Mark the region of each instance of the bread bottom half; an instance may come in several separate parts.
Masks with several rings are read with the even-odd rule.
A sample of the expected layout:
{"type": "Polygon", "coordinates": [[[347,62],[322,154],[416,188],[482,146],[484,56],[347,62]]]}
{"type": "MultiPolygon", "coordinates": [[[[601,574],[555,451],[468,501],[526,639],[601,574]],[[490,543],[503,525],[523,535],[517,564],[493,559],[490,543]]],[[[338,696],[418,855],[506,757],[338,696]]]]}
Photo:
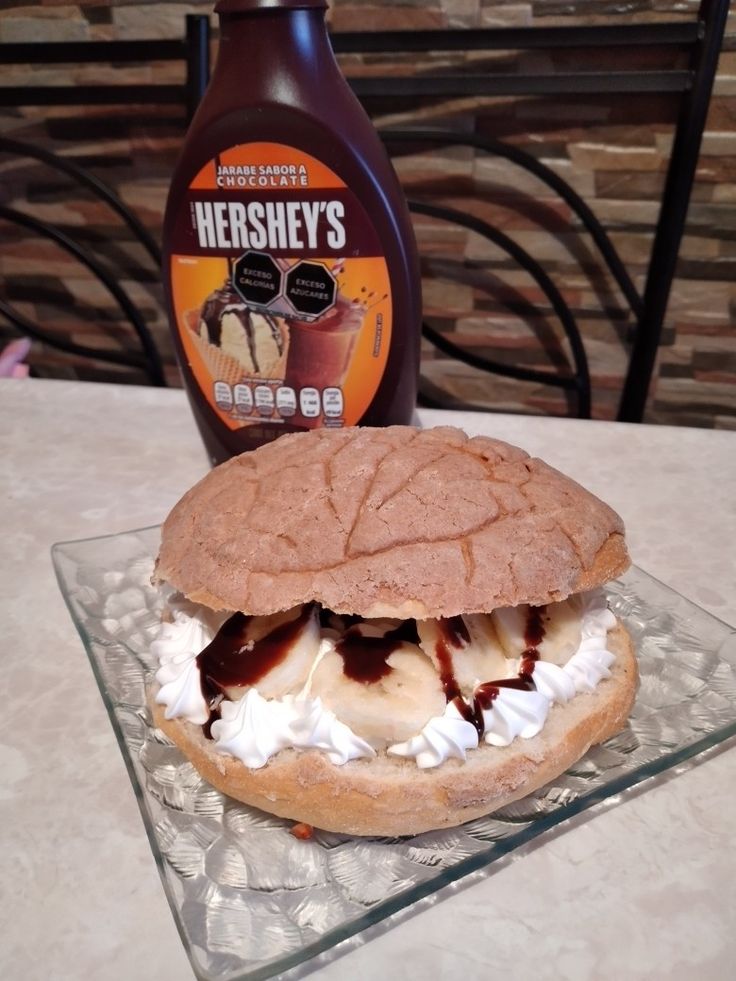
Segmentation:
{"type": "Polygon", "coordinates": [[[437,768],[420,770],[413,760],[381,754],[372,759],[358,759],[336,767],[318,750],[281,750],[262,769],[249,769],[237,759],[217,752],[214,743],[204,738],[201,727],[179,720],[165,720],[164,707],[151,702],[154,722],[183,752],[204,779],[220,791],[240,801],[276,815],[331,831],[357,835],[404,836],[454,826],[490,813],[548,783],[585,754],[590,747],[609,738],[624,727],[634,701],[639,676],[631,638],[620,623],[608,635],[608,647],[616,656],[610,677],[600,682],[593,693],[578,695],[565,705],[553,705],[541,734],[531,739],[517,738],[510,746],[500,748],[484,744],[468,753],[466,761],[449,760],[437,768]]]}

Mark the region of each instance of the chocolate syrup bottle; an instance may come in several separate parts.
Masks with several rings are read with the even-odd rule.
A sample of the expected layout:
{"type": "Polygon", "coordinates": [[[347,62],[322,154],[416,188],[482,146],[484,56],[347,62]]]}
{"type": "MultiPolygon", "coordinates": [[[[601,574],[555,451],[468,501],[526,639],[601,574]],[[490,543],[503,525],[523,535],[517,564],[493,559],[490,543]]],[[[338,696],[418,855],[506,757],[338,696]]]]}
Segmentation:
{"type": "Polygon", "coordinates": [[[360,424],[376,426],[410,422],[416,400],[421,312],[420,283],[415,243],[405,200],[382,143],[336,65],[324,23],[326,0],[220,0],[221,42],[213,78],[191,126],[171,185],[164,226],[164,281],[177,354],[195,418],[214,464],[292,430],[360,424]]]}

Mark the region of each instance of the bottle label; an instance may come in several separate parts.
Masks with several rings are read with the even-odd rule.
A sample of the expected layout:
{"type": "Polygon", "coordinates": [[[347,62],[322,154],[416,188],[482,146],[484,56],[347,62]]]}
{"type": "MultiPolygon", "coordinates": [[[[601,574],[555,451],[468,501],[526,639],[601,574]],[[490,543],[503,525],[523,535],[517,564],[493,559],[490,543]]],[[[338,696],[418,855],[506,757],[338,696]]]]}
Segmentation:
{"type": "Polygon", "coordinates": [[[207,163],[191,182],[173,234],[170,274],[174,312],[185,355],[201,392],[224,424],[233,430],[256,423],[306,427],[355,425],[370,405],[385,370],[392,332],[392,306],[388,270],[376,231],[360,200],[336,175],[316,158],[284,144],[260,142],[234,146],[207,163]]]}

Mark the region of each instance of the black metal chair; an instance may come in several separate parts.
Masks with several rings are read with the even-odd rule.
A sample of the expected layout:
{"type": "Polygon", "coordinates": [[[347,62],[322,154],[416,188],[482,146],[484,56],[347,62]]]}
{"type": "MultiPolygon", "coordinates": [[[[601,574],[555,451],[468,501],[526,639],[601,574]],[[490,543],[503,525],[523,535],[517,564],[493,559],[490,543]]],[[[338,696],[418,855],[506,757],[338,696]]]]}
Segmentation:
{"type": "MultiPolygon", "coordinates": [[[[0,86],[0,106],[11,107],[29,106],[185,105],[186,120],[191,119],[209,80],[210,38],[209,18],[192,14],[186,17],[186,36],[179,40],[0,43],[0,64],[45,63],[118,64],[147,63],[151,61],[183,61],[186,74],[183,84],[142,84],[0,86]]],[[[166,385],[163,362],[144,315],[120,281],[119,272],[100,255],[74,238],[68,230],[1,203],[0,218],[54,243],[88,269],[110,295],[137,336],[140,352],[90,347],[45,329],[25,316],[6,296],[0,295],[0,313],[20,333],[66,353],[141,370],[152,385],[166,385]]],[[[158,242],[132,209],[103,180],[68,156],[63,156],[28,141],[0,136],[0,160],[7,157],[20,162],[36,161],[48,170],[51,178],[62,173],[76,189],[82,188],[117,214],[150,259],[156,278],[159,274],[161,258],[158,242]]]]}
{"type": "MultiPolygon", "coordinates": [[[[383,131],[384,140],[393,152],[403,146],[465,145],[505,158],[510,164],[530,172],[559,195],[581,221],[618,286],[633,319],[631,352],[618,410],[619,421],[641,421],[648,396],[685,223],[709,103],[729,7],[728,0],[702,0],[695,20],[649,24],[578,27],[546,27],[333,34],[333,46],[338,54],[415,52],[569,50],[584,53],[583,66],[560,72],[525,74],[489,69],[401,76],[376,74],[351,80],[354,90],[363,100],[440,98],[507,95],[552,98],[564,94],[626,93],[633,96],[668,92],[679,100],[673,144],[643,291],[639,292],[607,233],[590,208],[566,181],[531,155],[511,144],[443,129],[383,131]],[[646,54],[667,49],[681,53],[683,67],[647,68],[646,54]],[[599,52],[602,59],[612,48],[622,53],[615,70],[590,70],[591,53],[599,52]]],[[[493,241],[531,275],[545,294],[569,341],[572,361],[568,371],[542,371],[501,363],[463,349],[425,323],[424,337],[445,353],[475,367],[511,377],[553,385],[576,395],[578,416],[589,417],[591,406],[590,378],[584,343],[570,307],[541,265],[508,236],[470,214],[424,201],[409,201],[413,212],[453,221],[493,241]]]]}
{"type": "Polygon", "coordinates": [[[188,119],[194,114],[208,82],[210,71],[210,22],[206,15],[187,15],[185,36],[180,39],[124,40],[120,41],[0,42],[0,65],[39,64],[146,64],[151,62],[182,61],[185,65],[186,76],[183,84],[148,83],[144,84],[123,83],[66,85],[0,85],[0,107],[39,106],[100,106],[126,104],[144,105],[149,103],[186,105],[188,119]]]}

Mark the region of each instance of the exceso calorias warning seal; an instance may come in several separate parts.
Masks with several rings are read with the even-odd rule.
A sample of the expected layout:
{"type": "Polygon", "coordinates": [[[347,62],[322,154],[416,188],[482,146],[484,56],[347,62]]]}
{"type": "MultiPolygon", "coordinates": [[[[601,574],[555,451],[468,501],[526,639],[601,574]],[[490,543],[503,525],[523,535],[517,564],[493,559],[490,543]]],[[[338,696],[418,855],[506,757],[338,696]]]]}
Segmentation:
{"type": "Polygon", "coordinates": [[[283,437],[216,468],[183,497],[165,521],[155,577],[170,593],[165,621],[153,648],[161,663],[150,693],[155,720],[211,784],[235,798],[281,816],[344,833],[403,835],[452,826],[485,814],[538,788],[624,726],[634,699],[638,672],[630,637],[607,607],[600,587],[629,566],[622,521],[609,507],[574,482],[515,446],[451,428],[322,429],[283,437]]]}

